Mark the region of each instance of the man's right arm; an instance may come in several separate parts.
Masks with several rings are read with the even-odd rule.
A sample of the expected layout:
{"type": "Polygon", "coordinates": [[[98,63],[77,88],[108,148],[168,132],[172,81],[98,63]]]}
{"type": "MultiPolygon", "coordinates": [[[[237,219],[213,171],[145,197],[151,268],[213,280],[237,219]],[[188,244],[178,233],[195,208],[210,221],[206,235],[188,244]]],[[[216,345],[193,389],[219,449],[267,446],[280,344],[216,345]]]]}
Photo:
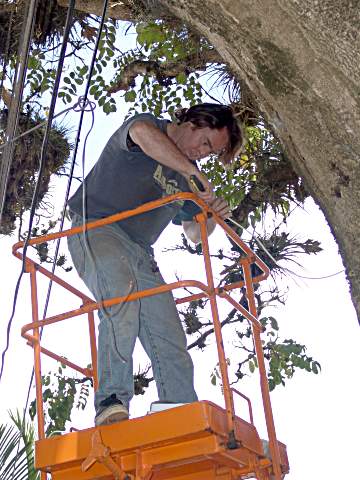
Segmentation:
{"type": "Polygon", "coordinates": [[[129,130],[129,134],[132,141],[138,145],[144,153],[160,163],[178,172],[188,180],[193,174],[200,180],[206,191],[198,193],[199,197],[206,202],[211,202],[214,198],[213,188],[209,181],[208,181],[180,150],[177,146],[168,136],[152,123],[144,120],[138,120],[132,124],[129,130]]]}

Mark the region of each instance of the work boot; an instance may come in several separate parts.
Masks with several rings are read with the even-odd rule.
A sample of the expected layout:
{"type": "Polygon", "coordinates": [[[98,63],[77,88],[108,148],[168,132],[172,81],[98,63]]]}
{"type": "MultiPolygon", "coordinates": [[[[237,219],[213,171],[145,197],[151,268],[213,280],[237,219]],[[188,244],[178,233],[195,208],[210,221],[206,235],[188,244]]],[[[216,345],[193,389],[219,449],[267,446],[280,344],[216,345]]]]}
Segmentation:
{"type": "Polygon", "coordinates": [[[117,399],[115,394],[113,394],[101,402],[100,403],[100,408],[95,417],[95,426],[106,425],[119,422],[125,420],[129,419],[129,412],[127,408],[123,404],[120,400],[117,399]]]}

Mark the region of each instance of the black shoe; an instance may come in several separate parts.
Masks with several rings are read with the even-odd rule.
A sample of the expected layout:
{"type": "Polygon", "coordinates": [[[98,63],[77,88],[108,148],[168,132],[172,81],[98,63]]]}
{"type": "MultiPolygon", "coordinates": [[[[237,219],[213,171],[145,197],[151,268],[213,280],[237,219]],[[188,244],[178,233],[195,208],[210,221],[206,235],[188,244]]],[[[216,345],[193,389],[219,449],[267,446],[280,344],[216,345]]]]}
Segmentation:
{"type": "Polygon", "coordinates": [[[100,403],[100,408],[98,412],[95,417],[95,426],[103,425],[107,425],[125,420],[129,418],[129,412],[127,408],[123,404],[120,400],[117,399],[115,394],[113,394],[101,402],[100,403]]]}

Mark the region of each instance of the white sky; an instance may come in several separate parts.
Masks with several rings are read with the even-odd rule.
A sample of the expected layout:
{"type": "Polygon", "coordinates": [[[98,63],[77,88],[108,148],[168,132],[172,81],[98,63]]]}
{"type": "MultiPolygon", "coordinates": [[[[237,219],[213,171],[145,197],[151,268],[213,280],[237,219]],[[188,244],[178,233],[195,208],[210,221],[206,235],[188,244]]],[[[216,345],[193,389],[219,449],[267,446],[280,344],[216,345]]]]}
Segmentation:
{"type": "MultiPolygon", "coordinates": [[[[345,480],[355,478],[358,439],[360,426],[359,409],[358,367],[360,358],[360,330],[343,273],[331,278],[320,280],[285,280],[291,286],[286,305],[278,307],[274,315],[279,321],[282,338],[293,338],[308,346],[308,353],[321,363],[322,371],[319,375],[297,372],[284,388],[279,386],[271,395],[278,438],[287,445],[291,471],[287,478],[291,480],[345,480]]],[[[23,408],[32,365],[32,352],[20,335],[21,325],[31,321],[31,306],[28,285],[28,276],[24,276],[11,335],[11,346],[6,358],[5,372],[0,388],[0,422],[7,421],[7,409],[23,408]]],[[[336,245],[322,214],[312,201],[308,200],[304,211],[298,210],[289,220],[289,230],[303,239],[311,238],[321,241],[324,251],[315,256],[299,258],[305,270],[297,270],[300,274],[318,277],[336,272],[343,268],[336,245]]],[[[72,319],[59,325],[47,327],[44,334],[44,345],[85,365],[90,361],[85,340],[86,322],[80,319],[72,319]]],[[[163,248],[175,244],[180,238],[180,228],[171,225],[162,235],[156,246],[158,262],[165,278],[170,281],[176,272],[186,279],[201,273],[201,259],[184,253],[162,253],[163,248]]],[[[0,243],[1,266],[0,289],[1,312],[0,327],[0,349],[4,349],[6,325],[11,312],[13,292],[21,265],[11,254],[11,246],[17,239],[1,238],[0,243]]],[[[222,405],[220,389],[211,385],[210,374],[217,362],[213,346],[209,346],[204,353],[192,352],[195,365],[197,391],[201,399],[210,399],[222,405]]],[[[97,109],[95,127],[89,138],[86,157],[87,171],[91,168],[112,132],[121,124],[123,116],[119,113],[107,117],[97,109]]],[[[259,400],[259,384],[256,373],[251,380],[237,384],[237,388],[252,398],[255,423],[261,436],[266,437],[261,404],[259,400]]],[[[49,315],[76,308],[79,304],[59,289],[54,287],[49,315]]],[[[156,399],[155,387],[151,386],[143,397],[135,397],[130,411],[134,417],[145,414],[151,401],[156,399]]],[[[85,412],[74,416],[74,427],[90,426],[94,414],[91,404],[85,412]]],[[[236,351],[230,329],[223,332],[228,355],[236,366],[236,351]]],[[[211,244],[214,251],[228,241],[218,232],[214,233],[211,244]]],[[[74,271],[62,276],[79,288],[84,288],[74,271]]],[[[57,183],[54,197],[62,199],[65,191],[65,180],[57,183]]],[[[133,368],[146,364],[143,352],[137,349],[133,368]]],[[[247,419],[246,407],[238,401],[237,413],[247,419]]],[[[57,365],[51,360],[45,360],[43,365],[45,373],[57,365]]],[[[42,303],[46,293],[46,283],[39,281],[42,303]]]]}

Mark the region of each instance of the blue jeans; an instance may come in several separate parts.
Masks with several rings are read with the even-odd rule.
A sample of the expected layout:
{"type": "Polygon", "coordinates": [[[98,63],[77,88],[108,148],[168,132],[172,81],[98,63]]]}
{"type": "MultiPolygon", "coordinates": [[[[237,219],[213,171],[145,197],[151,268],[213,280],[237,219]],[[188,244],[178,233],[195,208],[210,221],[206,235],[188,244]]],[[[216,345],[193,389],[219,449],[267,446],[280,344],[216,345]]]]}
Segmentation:
{"type": "MultiPolygon", "coordinates": [[[[132,356],[137,336],[150,359],[160,401],[169,402],[192,402],[197,400],[193,382],[193,364],[186,347],[186,339],[177,310],[172,293],[162,294],[116,305],[112,307],[99,310],[98,365],[99,388],[95,395],[95,408],[98,412],[100,402],[113,394],[128,408],[134,393],[132,356]]],[[[86,246],[82,233],[68,237],[68,246],[75,268],[97,301],[108,299],[159,286],[164,283],[153,256],[135,242],[116,223],[86,232],[86,246]]],[[[82,217],[73,213],[73,227],[82,225],[82,217]]]]}

